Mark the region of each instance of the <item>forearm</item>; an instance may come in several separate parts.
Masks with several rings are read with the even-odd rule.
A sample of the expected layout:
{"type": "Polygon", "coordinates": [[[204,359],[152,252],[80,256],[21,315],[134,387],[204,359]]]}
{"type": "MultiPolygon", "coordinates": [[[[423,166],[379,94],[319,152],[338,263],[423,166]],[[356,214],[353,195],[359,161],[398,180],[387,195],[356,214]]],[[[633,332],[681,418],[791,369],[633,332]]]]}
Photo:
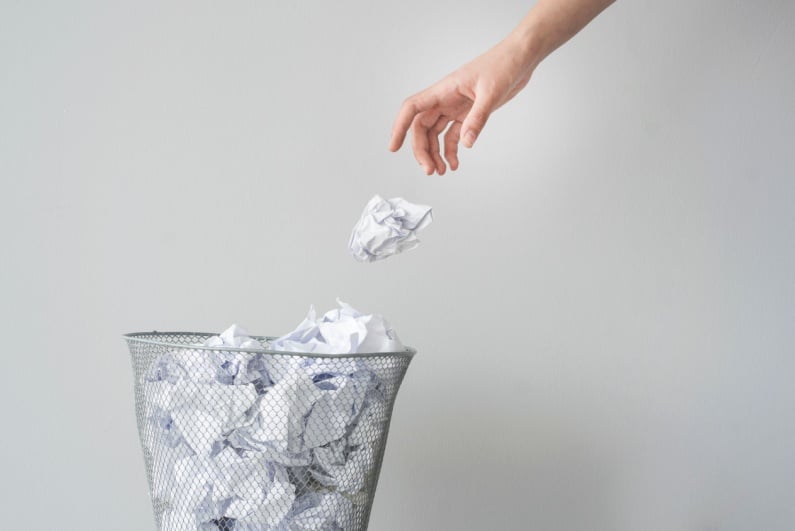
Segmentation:
{"type": "Polygon", "coordinates": [[[576,34],[615,0],[539,0],[528,14],[506,40],[510,41],[520,50],[524,64],[532,70],[546,57],[576,34]]]}

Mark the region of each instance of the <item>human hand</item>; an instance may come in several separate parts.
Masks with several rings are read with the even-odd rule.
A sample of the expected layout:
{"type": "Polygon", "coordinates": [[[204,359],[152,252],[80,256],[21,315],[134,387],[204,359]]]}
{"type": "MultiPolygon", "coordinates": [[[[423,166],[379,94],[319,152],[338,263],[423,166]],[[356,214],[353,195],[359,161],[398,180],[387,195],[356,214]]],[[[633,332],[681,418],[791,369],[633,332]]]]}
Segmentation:
{"type": "Polygon", "coordinates": [[[445,158],[452,171],[458,168],[458,143],[470,148],[479,136],[491,113],[515,96],[528,82],[536,66],[547,56],[577,33],[615,0],[537,0],[530,12],[505,40],[481,56],[419,93],[409,98],[403,103],[393,127],[389,150],[399,150],[410,127],[412,132],[412,147],[415,157],[429,176],[435,171],[441,176],[446,172],[445,158]],[[444,132],[444,160],[440,152],[439,136],[444,132]]]}
{"type": "Polygon", "coordinates": [[[427,175],[437,172],[441,176],[446,172],[445,158],[452,171],[459,167],[458,152],[459,141],[466,147],[471,148],[483,129],[491,113],[511,99],[528,83],[536,63],[530,60],[530,56],[522,39],[511,36],[484,54],[424,90],[405,100],[394,123],[389,149],[394,152],[401,147],[410,127],[412,135],[412,147],[415,157],[427,175]],[[444,160],[441,155],[439,137],[444,131],[444,160]]]}

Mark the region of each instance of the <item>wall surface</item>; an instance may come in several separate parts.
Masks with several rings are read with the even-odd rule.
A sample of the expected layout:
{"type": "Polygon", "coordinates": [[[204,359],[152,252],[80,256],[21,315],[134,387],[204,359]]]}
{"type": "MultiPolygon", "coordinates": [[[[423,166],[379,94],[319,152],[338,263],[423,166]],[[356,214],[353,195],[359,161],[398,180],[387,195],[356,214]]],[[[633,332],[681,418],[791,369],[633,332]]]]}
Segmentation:
{"type": "Polygon", "coordinates": [[[385,146],[400,101],[499,41],[526,12],[526,3],[481,1],[133,2],[0,2],[0,232],[0,328],[5,343],[0,401],[3,423],[0,494],[3,529],[137,531],[154,527],[133,413],[132,377],[122,332],[156,329],[220,330],[235,321],[263,335],[285,333],[302,319],[310,303],[329,309],[337,297],[389,317],[406,343],[419,348],[398,400],[371,523],[376,531],[435,530],[643,531],[792,530],[795,524],[795,105],[795,2],[619,2],[539,67],[526,90],[493,116],[474,150],[463,152],[461,170],[443,177],[424,177],[409,151],[391,154],[385,146]],[[375,193],[431,204],[436,216],[419,249],[382,263],[356,264],[345,250],[349,231],[366,201],[375,193]]]}

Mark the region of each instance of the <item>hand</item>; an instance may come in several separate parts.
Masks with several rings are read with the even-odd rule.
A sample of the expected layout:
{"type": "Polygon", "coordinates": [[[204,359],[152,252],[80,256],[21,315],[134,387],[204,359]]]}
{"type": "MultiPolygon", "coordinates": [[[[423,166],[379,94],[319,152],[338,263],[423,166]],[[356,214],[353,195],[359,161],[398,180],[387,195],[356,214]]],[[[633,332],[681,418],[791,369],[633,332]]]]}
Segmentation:
{"type": "Polygon", "coordinates": [[[446,170],[445,158],[452,171],[458,169],[458,143],[471,148],[483,129],[491,113],[515,96],[528,83],[535,65],[529,60],[520,39],[510,37],[486,53],[419,93],[405,100],[394,123],[389,149],[394,152],[401,147],[410,127],[412,134],[412,147],[415,157],[427,175],[437,173],[442,176],[446,170]],[[444,132],[444,160],[441,155],[439,136],[444,132]]]}
{"type": "Polygon", "coordinates": [[[407,99],[401,108],[393,127],[389,149],[396,152],[401,146],[410,127],[412,131],[414,156],[429,176],[435,171],[442,176],[446,170],[445,162],[440,152],[439,136],[444,132],[444,156],[452,171],[458,168],[458,145],[461,141],[465,147],[472,147],[492,112],[514,97],[528,82],[535,68],[543,59],[582,29],[615,0],[537,0],[530,12],[505,40],[484,54],[423,91],[407,99]]]}

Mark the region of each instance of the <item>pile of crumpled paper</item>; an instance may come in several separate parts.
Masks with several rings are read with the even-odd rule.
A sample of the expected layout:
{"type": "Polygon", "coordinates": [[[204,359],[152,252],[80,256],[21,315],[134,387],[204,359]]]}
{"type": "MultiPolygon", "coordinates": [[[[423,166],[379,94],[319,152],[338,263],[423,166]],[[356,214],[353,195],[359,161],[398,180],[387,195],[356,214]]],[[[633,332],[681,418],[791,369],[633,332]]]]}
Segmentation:
{"type": "MultiPolygon", "coordinates": [[[[267,530],[285,531],[350,529],[369,497],[368,485],[376,479],[378,465],[375,461],[381,432],[388,423],[388,406],[379,372],[363,358],[344,356],[359,353],[401,352],[405,349],[387,321],[379,315],[366,315],[339,301],[340,306],[318,319],[313,308],[294,331],[269,343],[253,338],[236,325],[196,346],[213,348],[179,348],[161,355],[150,366],[143,381],[148,429],[144,447],[153,464],[151,482],[155,507],[162,507],[160,527],[165,530],[197,529],[246,531],[267,530]],[[299,356],[226,349],[263,349],[307,355],[299,356]]],[[[414,248],[420,243],[416,233],[432,223],[431,208],[396,198],[386,200],[377,195],[368,202],[350,237],[349,250],[358,261],[374,262],[414,248]]]]}
{"type": "Polygon", "coordinates": [[[150,437],[143,443],[152,460],[152,493],[157,505],[168,508],[162,514],[161,528],[165,530],[195,528],[205,530],[338,530],[350,528],[358,505],[367,503],[367,484],[377,472],[375,441],[389,414],[378,372],[363,358],[343,356],[350,353],[404,351],[403,345],[387,321],[378,315],[365,315],[343,303],[318,319],[313,309],[296,330],[267,344],[252,338],[236,324],[202,344],[217,350],[183,348],[164,353],[150,366],[144,381],[150,437]],[[344,355],[340,357],[310,357],[229,350],[223,348],[260,349],[264,347],[275,351],[344,355]]]}

